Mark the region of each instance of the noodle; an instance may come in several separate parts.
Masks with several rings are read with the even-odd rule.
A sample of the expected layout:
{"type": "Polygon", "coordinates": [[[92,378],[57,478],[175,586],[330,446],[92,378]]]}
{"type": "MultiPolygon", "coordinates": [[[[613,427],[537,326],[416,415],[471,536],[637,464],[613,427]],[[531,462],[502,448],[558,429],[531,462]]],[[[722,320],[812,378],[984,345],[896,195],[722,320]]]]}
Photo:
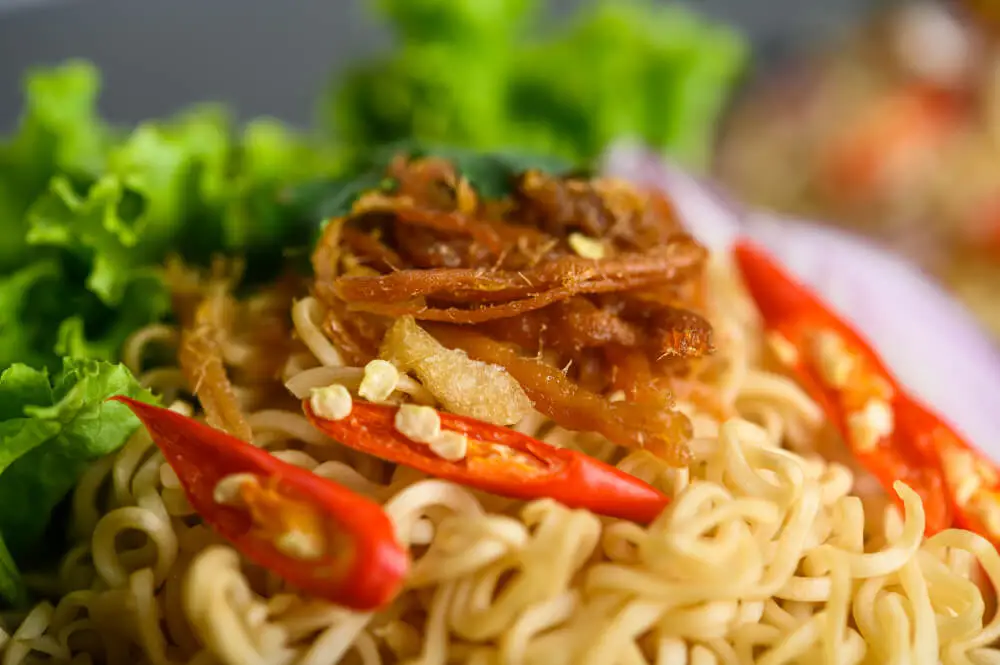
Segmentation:
{"type": "MultiPolygon", "coordinates": [[[[937,663],[958,664],[1000,663],[1000,616],[988,610],[974,573],[981,566],[994,594],[1000,586],[1000,554],[975,534],[951,529],[924,540],[924,508],[912,489],[897,483],[903,513],[883,502],[865,506],[855,493],[864,483],[848,466],[822,458],[823,421],[815,404],[790,380],[768,372],[757,323],[727,264],[711,264],[712,312],[720,352],[711,378],[724,418],[690,401],[677,404],[694,424],[690,466],[675,469],[643,449],[626,453],[594,433],[571,433],[533,412],[515,428],[557,445],[577,447],[651,483],[675,499],[650,526],[604,518],[548,500],[521,502],[494,497],[348,451],[314,431],[295,408],[269,402],[260,383],[233,384],[252,440],[283,459],[379,500],[414,559],[404,590],[390,606],[376,613],[354,613],[299,593],[269,572],[248,562],[192,515],[175,476],[143,430],[116,454],[95,464],[77,487],[72,506],[75,544],[57,573],[58,604],[42,602],[0,634],[0,665],[27,665],[38,662],[173,665],[332,665],[336,663],[450,665],[585,665],[937,663]]],[[[283,375],[296,396],[336,380],[356,391],[364,370],[350,366],[320,328],[325,315],[318,301],[306,297],[291,308],[296,334],[309,351],[290,351],[283,375]]],[[[177,339],[168,328],[142,331],[129,344],[138,369],[144,344],[177,339]]],[[[392,397],[433,404],[434,399],[420,383],[404,375],[392,397]]],[[[257,350],[234,330],[227,365],[254,363],[257,350]]],[[[190,413],[190,405],[180,401],[172,408],[190,413]]]]}

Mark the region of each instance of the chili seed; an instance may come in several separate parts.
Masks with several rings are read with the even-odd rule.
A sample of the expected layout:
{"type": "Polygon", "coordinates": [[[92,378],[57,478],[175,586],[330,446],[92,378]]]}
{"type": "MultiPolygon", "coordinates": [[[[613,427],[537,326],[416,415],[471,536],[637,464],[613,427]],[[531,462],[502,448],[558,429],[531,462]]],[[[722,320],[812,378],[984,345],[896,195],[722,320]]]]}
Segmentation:
{"type": "Polygon", "coordinates": [[[431,407],[408,404],[400,407],[395,416],[394,421],[395,428],[406,437],[416,442],[423,443],[428,443],[441,433],[441,423],[437,412],[431,407]]]}
{"type": "Polygon", "coordinates": [[[468,442],[467,437],[457,432],[451,431],[441,431],[437,436],[431,439],[428,443],[431,450],[440,457],[449,461],[458,461],[466,457],[468,446],[468,442]]]}
{"type": "Polygon", "coordinates": [[[794,344],[783,335],[776,332],[767,333],[766,340],[767,345],[778,361],[787,366],[795,366],[799,361],[799,354],[794,344]]]}
{"type": "Polygon", "coordinates": [[[823,331],[814,337],[814,354],[820,374],[830,387],[842,388],[848,384],[850,376],[855,364],[855,359],[848,351],[842,339],[835,333],[828,331],[823,331]]]}
{"type": "Polygon", "coordinates": [[[889,404],[883,401],[874,399],[868,401],[862,410],[854,413],[848,417],[847,422],[853,442],[862,452],[868,452],[875,448],[881,439],[891,434],[894,429],[894,416],[889,404]]]}
{"type": "Polygon", "coordinates": [[[274,542],[276,549],[289,556],[304,560],[315,560],[321,557],[323,553],[323,543],[317,535],[310,534],[297,530],[293,530],[284,533],[277,537],[274,542]]]}
{"type": "Polygon", "coordinates": [[[363,379],[358,390],[358,396],[373,402],[381,402],[386,400],[396,388],[400,378],[399,372],[393,364],[381,359],[376,359],[371,361],[365,366],[363,379]]]}
{"type": "Polygon", "coordinates": [[[340,420],[350,415],[353,404],[351,396],[347,388],[339,384],[313,389],[310,400],[310,406],[316,415],[327,420],[340,420]]]}
{"type": "Polygon", "coordinates": [[[259,484],[258,477],[251,473],[235,473],[223,477],[216,485],[213,491],[213,500],[217,503],[222,505],[239,506],[243,504],[241,496],[241,491],[244,485],[248,483],[259,484]]]}

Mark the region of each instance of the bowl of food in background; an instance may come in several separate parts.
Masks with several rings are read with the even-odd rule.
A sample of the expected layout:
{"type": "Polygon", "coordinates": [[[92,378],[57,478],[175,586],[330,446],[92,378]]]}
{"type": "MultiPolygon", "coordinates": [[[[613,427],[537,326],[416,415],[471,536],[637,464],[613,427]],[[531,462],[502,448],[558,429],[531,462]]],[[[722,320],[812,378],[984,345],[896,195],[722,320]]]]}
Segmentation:
{"type": "Polygon", "coordinates": [[[721,136],[714,170],[727,188],[741,198],[764,208],[822,219],[872,237],[919,264],[953,290],[997,336],[1000,329],[1000,171],[1000,54],[988,16],[961,6],[924,2],[903,5],[879,14],[850,35],[794,63],[779,66],[749,88],[734,105],[721,136]]]}

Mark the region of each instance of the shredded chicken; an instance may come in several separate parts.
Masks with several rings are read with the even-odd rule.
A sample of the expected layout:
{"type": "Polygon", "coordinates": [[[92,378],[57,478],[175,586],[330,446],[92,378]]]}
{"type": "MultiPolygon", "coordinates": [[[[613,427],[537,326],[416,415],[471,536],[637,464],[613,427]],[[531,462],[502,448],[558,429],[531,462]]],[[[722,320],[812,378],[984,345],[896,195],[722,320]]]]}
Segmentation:
{"type": "Polygon", "coordinates": [[[672,407],[671,382],[685,376],[688,365],[712,351],[711,327],[702,316],[705,251],[680,227],[669,202],[662,195],[640,191],[618,181],[551,177],[535,171],[524,172],[513,185],[513,194],[501,200],[483,200],[449,163],[438,159],[408,160],[398,157],[386,172],[396,186],[362,194],[347,217],[330,221],[314,253],[314,294],[328,310],[324,330],[351,363],[364,364],[376,356],[392,320],[409,316],[447,347],[464,351],[471,358],[504,368],[518,383],[537,409],[568,429],[597,431],[623,446],[646,447],[674,463],[685,463],[691,424],[672,407]],[[581,235],[601,252],[578,252],[581,235]],[[608,400],[615,390],[627,396],[623,403],[608,400]]]}

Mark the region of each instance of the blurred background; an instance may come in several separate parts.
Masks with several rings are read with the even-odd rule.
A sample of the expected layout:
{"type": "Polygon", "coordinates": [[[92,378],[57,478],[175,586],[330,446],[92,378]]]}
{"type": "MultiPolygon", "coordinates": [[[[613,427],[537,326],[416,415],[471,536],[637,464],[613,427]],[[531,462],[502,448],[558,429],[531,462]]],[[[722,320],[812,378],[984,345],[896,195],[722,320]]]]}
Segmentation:
{"type": "MultiPolygon", "coordinates": [[[[246,118],[267,113],[297,124],[311,123],[316,93],[331,74],[346,68],[352,61],[388,48],[392,42],[392,28],[373,10],[371,0],[172,0],[165,2],[126,0],[0,0],[0,127],[11,127],[20,109],[20,81],[26,67],[42,63],[54,64],[68,57],[87,57],[100,66],[107,83],[101,106],[111,118],[132,122],[173,111],[187,103],[209,99],[226,100],[246,118]]],[[[753,43],[759,58],[772,61],[817,38],[837,32],[865,15],[879,0],[691,0],[685,3],[704,15],[738,27],[753,43]]],[[[544,23],[559,25],[587,4],[587,0],[554,0],[540,3],[544,23]]]]}
{"type": "MultiPolygon", "coordinates": [[[[185,119],[165,133],[198,138],[193,126],[210,122],[233,135],[232,148],[241,157],[266,147],[269,161],[279,152],[303,176],[347,171],[374,148],[400,141],[453,144],[480,149],[514,148],[588,163],[621,138],[640,141],[691,170],[714,177],[727,190],[752,205],[852,228],[902,253],[949,286],[1000,339],[1000,56],[995,43],[1000,7],[998,0],[690,0],[280,0],[0,0],[0,129],[12,137],[42,123],[75,151],[92,132],[64,131],[70,111],[91,114],[95,97],[102,123],[120,128],[174,116],[185,119]],[[240,135],[241,122],[268,115],[284,123],[280,132],[308,132],[308,153],[293,152],[274,124],[240,135]],[[193,115],[184,109],[207,99],[227,105],[231,119],[193,115]],[[58,66],[76,57],[92,65],[58,66]]],[[[120,135],[90,153],[105,169],[132,162],[114,157],[137,146],[120,135]]],[[[244,250],[253,232],[220,241],[228,249],[244,250]]],[[[190,148],[183,158],[201,160],[200,148],[190,148]]],[[[0,200],[3,193],[3,153],[0,148],[0,200]]]]}

